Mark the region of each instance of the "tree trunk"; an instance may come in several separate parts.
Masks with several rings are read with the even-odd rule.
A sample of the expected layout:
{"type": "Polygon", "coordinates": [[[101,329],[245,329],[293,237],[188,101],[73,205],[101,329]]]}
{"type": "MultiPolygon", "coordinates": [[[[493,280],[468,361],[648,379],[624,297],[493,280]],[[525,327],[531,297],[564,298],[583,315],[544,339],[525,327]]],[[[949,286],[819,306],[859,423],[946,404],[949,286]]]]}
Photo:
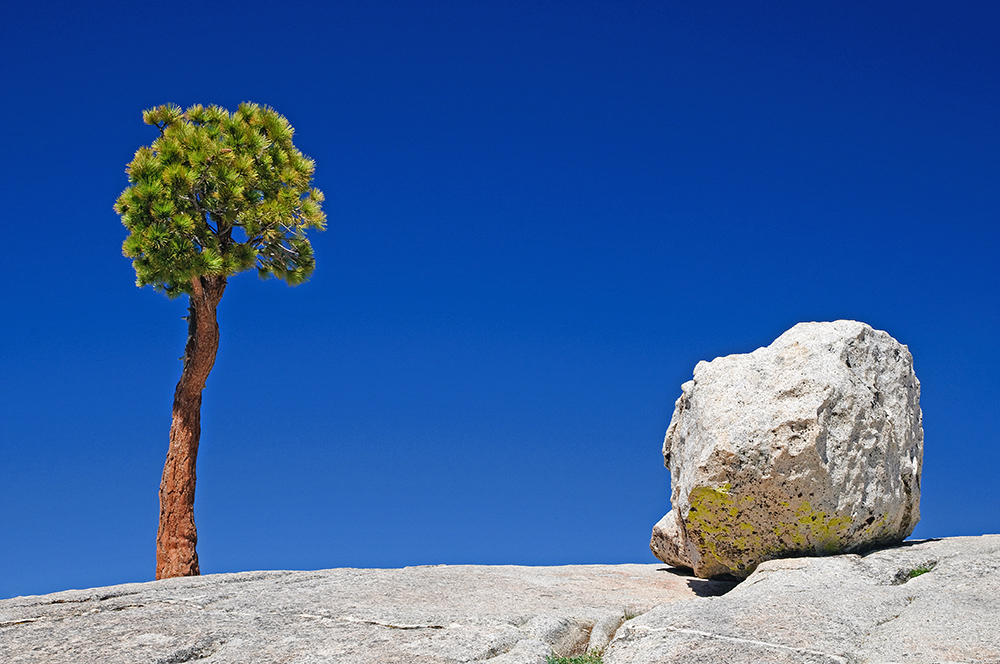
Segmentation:
{"type": "Polygon", "coordinates": [[[196,550],[197,536],[194,519],[194,506],[196,475],[196,460],[200,435],[200,411],[203,388],[215,361],[219,338],[216,310],[226,286],[226,277],[211,276],[193,278],[188,319],[188,336],[183,359],[183,369],[175,391],[168,451],[159,489],[160,515],[157,538],[156,579],[200,575],[196,550]]]}

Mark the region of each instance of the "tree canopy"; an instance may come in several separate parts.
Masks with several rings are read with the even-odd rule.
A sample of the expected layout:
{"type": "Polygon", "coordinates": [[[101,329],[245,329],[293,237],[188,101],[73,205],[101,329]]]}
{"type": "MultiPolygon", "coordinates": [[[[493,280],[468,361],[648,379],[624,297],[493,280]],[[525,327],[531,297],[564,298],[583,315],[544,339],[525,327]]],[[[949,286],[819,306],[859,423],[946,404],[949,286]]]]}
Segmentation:
{"type": "Polygon", "coordinates": [[[144,123],[158,127],[161,135],[148,147],[140,148],[127,168],[130,186],[121,194],[114,206],[129,234],[123,245],[123,254],[133,260],[138,286],[150,285],[172,297],[191,292],[193,278],[207,276],[226,277],[255,267],[261,278],[278,277],[294,286],[308,279],[316,264],[305,229],[324,230],[323,193],[311,185],[315,164],[292,144],[293,129],[285,118],[267,106],[243,102],[233,114],[218,106],[193,105],[185,111],[171,103],[143,111],[144,123]]]}

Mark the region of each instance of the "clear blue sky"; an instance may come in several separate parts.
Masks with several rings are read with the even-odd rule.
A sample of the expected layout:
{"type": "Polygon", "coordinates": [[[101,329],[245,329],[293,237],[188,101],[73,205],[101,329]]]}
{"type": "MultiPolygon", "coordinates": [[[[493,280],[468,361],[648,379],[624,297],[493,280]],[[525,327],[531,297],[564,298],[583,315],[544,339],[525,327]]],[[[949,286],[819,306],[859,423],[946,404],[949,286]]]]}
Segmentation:
{"type": "Polygon", "coordinates": [[[312,281],[295,289],[246,274],[233,278],[220,307],[221,349],[205,393],[196,511],[202,572],[448,563],[519,564],[655,562],[647,547],[651,527],[669,508],[669,477],[659,451],[675,400],[697,361],[765,345],[798,321],[853,318],[887,331],[911,349],[921,383],[926,445],[920,537],[1000,533],[998,226],[1000,203],[1000,4],[989,2],[517,2],[135,3],[5,3],[0,11],[2,227],[6,245],[0,340],[0,598],[153,578],[158,486],[184,339],[186,302],[135,288],[132,267],[119,251],[125,232],[111,206],[126,184],[125,165],[157,132],[141,122],[141,110],[163,103],[236,105],[245,99],[273,106],[296,127],[296,145],[317,162],[316,184],[326,192],[329,231],[313,236],[318,265],[312,281]]]}

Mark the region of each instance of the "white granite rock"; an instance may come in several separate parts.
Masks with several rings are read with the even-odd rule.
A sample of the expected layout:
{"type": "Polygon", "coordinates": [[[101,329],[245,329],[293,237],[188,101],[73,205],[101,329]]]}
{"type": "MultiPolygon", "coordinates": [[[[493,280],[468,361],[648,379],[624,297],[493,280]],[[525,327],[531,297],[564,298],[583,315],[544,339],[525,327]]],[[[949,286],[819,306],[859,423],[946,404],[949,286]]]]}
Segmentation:
{"type": "Polygon", "coordinates": [[[697,364],[693,380],[684,384],[664,441],[663,454],[672,479],[672,509],[654,528],[650,547],[657,557],[672,565],[692,568],[697,576],[748,576],[760,562],[773,558],[861,551],[902,541],[918,523],[923,437],[918,383],[909,351],[888,334],[856,321],[841,321],[798,324],[765,348],[697,364]]]}
{"type": "Polygon", "coordinates": [[[340,569],[304,572],[251,572],[190,577],[0,600],[0,661],[4,664],[353,664],[544,664],[550,654],[572,656],[603,651],[604,664],[757,664],[761,662],[797,664],[1000,662],[1000,534],[913,542],[867,554],[775,560],[763,563],[741,584],[692,578],[659,565],[580,565],[560,567],[431,566],[400,569],[340,569]]]}
{"type": "Polygon", "coordinates": [[[194,661],[210,664],[451,664],[486,661],[490,664],[543,664],[551,653],[568,656],[603,650],[626,614],[640,613],[662,603],[721,594],[734,587],[732,583],[680,577],[655,564],[546,566],[427,566],[398,569],[342,569],[205,575],[0,600],[0,661],[4,664],[165,664],[194,661]]]}
{"type": "Polygon", "coordinates": [[[604,664],[757,664],[764,662],[775,664],[943,664],[957,662],[985,664],[1000,662],[1000,535],[905,542],[901,545],[861,555],[854,554],[764,561],[750,577],[726,595],[663,605],[623,624],[603,656],[604,664]]]}

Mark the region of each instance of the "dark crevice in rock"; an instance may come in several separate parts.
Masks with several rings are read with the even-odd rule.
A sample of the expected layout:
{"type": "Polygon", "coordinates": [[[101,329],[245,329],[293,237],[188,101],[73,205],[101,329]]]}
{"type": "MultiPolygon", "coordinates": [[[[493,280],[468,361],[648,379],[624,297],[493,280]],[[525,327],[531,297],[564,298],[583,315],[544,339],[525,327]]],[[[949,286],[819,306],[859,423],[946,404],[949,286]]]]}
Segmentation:
{"type": "Polygon", "coordinates": [[[381,627],[392,629],[401,630],[442,629],[446,629],[447,625],[433,624],[400,624],[370,619],[362,619],[349,616],[341,616],[339,619],[344,621],[381,627]]]}
{"type": "Polygon", "coordinates": [[[687,577],[686,581],[689,588],[699,597],[713,597],[725,595],[736,587],[744,580],[731,575],[725,574],[707,579],[695,577],[692,568],[678,567],[671,567],[660,570],[681,577],[687,577]]]}
{"type": "Polygon", "coordinates": [[[881,620],[875,622],[875,628],[881,627],[899,618],[903,613],[899,613],[888,618],[881,620]]]}
{"type": "Polygon", "coordinates": [[[931,571],[937,566],[937,560],[929,560],[913,567],[907,567],[899,569],[895,574],[892,581],[892,585],[901,585],[906,583],[912,579],[922,575],[931,571]]]}
{"type": "Polygon", "coordinates": [[[0,622],[0,628],[3,628],[32,623],[42,620],[42,618],[28,618],[24,619],[16,620],[4,622],[0,622]]]}
{"type": "Polygon", "coordinates": [[[182,664],[186,662],[194,661],[208,658],[217,651],[224,642],[209,638],[201,640],[194,645],[180,650],[171,655],[157,660],[155,664],[182,664]]]}
{"type": "Polygon", "coordinates": [[[92,601],[101,601],[138,594],[138,591],[118,591],[99,595],[95,595],[72,599],[65,599],[61,598],[52,600],[43,604],[85,603],[92,601]]]}
{"type": "Polygon", "coordinates": [[[140,608],[146,605],[141,604],[127,604],[122,606],[113,607],[108,610],[113,611],[120,611],[131,608],[140,608]]]}
{"type": "Polygon", "coordinates": [[[474,659],[471,661],[487,661],[507,653],[516,645],[517,640],[503,640],[489,647],[481,656],[474,659]]]}

